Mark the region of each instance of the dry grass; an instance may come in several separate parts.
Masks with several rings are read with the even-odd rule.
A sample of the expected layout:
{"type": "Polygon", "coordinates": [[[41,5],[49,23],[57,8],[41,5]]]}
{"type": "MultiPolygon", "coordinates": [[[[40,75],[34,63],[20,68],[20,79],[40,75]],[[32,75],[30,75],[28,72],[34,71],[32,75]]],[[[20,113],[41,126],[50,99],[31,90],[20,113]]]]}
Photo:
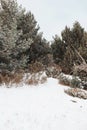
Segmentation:
{"type": "Polygon", "coordinates": [[[44,76],[43,73],[39,72],[40,73],[34,73],[27,77],[25,83],[29,85],[36,85],[45,83],[47,80],[47,76],[44,76]]]}
{"type": "Polygon", "coordinates": [[[14,83],[18,84],[22,81],[23,77],[24,74],[22,73],[15,73],[12,80],[12,83],[14,83]]]}
{"type": "Polygon", "coordinates": [[[3,84],[4,83],[8,85],[11,81],[11,77],[10,77],[7,75],[4,76],[0,74],[0,84],[3,84]]]}
{"type": "Polygon", "coordinates": [[[7,84],[5,85],[14,84],[18,84],[22,81],[23,77],[23,73],[17,73],[3,74],[4,73],[0,74],[0,84],[7,84]]]}
{"type": "Polygon", "coordinates": [[[26,74],[23,72],[17,72],[13,73],[4,73],[0,74],[0,84],[4,84],[8,86],[11,86],[13,84],[17,84],[17,85],[21,83],[24,83],[30,85],[36,85],[45,83],[47,80],[47,76],[42,74],[44,73],[43,72],[33,73],[26,73],[26,74]]]}

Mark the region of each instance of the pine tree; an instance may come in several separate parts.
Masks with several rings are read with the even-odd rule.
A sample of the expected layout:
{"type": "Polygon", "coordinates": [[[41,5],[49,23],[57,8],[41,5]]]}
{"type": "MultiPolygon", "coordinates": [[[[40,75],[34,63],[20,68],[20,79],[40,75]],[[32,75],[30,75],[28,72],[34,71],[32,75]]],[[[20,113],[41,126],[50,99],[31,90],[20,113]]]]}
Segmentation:
{"type": "Polygon", "coordinates": [[[62,40],[61,41],[61,37],[60,39],[57,35],[54,37],[54,39],[51,45],[53,56],[55,63],[59,63],[58,64],[64,59],[64,55],[66,51],[66,46],[62,40]]]}
{"type": "Polygon", "coordinates": [[[29,63],[38,61],[46,65],[47,64],[49,64],[46,62],[49,62],[47,58],[47,55],[51,53],[51,49],[49,45],[49,43],[44,37],[43,39],[42,33],[38,33],[35,39],[34,40],[34,41],[31,46],[29,50],[30,59],[29,63]]]}
{"type": "Polygon", "coordinates": [[[86,33],[79,23],[80,22],[75,22],[73,26],[73,28],[70,28],[66,26],[64,30],[61,33],[61,39],[59,38],[55,38],[53,44],[52,43],[53,54],[55,54],[54,59],[56,62],[57,63],[60,65],[61,65],[62,69],[65,73],[71,73],[75,64],[78,65],[82,63],[86,64],[87,60],[87,35],[86,33]],[[62,49],[61,51],[61,49],[64,45],[65,47],[65,49],[62,49]],[[60,59],[60,62],[58,62],[58,59],[60,59]],[[60,53],[59,51],[60,49],[60,53]]]}
{"type": "Polygon", "coordinates": [[[48,42],[44,39],[40,33],[38,33],[39,28],[33,14],[30,12],[25,12],[27,11],[20,6],[19,7],[16,0],[1,0],[0,2],[1,6],[0,11],[0,69],[6,69],[11,71],[19,69],[24,69],[28,68],[28,64],[32,61],[34,61],[38,59],[41,60],[41,58],[46,56],[49,53],[50,49],[48,45],[48,42]]]}
{"type": "Polygon", "coordinates": [[[19,9],[17,2],[13,0],[1,0],[0,18],[0,55],[1,53],[0,58],[0,68],[6,68],[10,70],[16,69],[17,68],[26,67],[27,60],[28,56],[26,54],[26,50],[29,49],[32,42],[32,39],[28,37],[29,38],[25,39],[27,38],[21,39],[19,38],[23,35],[23,31],[22,29],[18,30],[18,20],[19,16],[23,15],[24,12],[23,11],[20,7],[19,9]],[[18,40],[20,39],[20,41],[18,40]]]}

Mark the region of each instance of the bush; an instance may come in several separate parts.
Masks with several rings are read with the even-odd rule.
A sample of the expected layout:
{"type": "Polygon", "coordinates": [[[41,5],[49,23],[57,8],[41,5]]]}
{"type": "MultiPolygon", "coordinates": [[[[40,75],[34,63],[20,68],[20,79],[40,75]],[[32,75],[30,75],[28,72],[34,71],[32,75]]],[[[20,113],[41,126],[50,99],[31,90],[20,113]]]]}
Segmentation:
{"type": "Polygon", "coordinates": [[[53,64],[49,65],[46,69],[46,75],[49,77],[58,78],[58,77],[62,70],[61,70],[60,66],[59,66],[55,64],[53,64]]]}
{"type": "Polygon", "coordinates": [[[64,90],[66,91],[64,92],[71,96],[80,98],[87,99],[87,92],[78,88],[73,88],[71,89],[64,90]]]}
{"type": "Polygon", "coordinates": [[[41,63],[36,61],[36,62],[29,65],[29,72],[32,73],[36,73],[44,70],[44,65],[41,63]]]}
{"type": "Polygon", "coordinates": [[[81,85],[81,81],[78,77],[72,76],[72,79],[70,83],[70,86],[74,88],[81,88],[82,86],[81,85]]]}
{"type": "Polygon", "coordinates": [[[47,81],[47,77],[46,74],[42,72],[37,72],[39,73],[33,73],[29,75],[26,76],[28,77],[26,77],[24,82],[26,83],[24,84],[32,85],[36,85],[45,83],[47,81]]]}
{"type": "Polygon", "coordinates": [[[21,83],[23,79],[24,73],[15,73],[13,76],[12,80],[12,84],[17,84],[21,83]]]}
{"type": "Polygon", "coordinates": [[[23,77],[24,73],[20,73],[16,72],[18,73],[6,73],[0,74],[0,84],[4,84],[8,85],[13,84],[18,84],[22,82],[23,77]]]}
{"type": "Polygon", "coordinates": [[[63,85],[70,86],[71,84],[72,76],[66,75],[62,73],[58,76],[59,82],[59,83],[63,85]]]}
{"type": "Polygon", "coordinates": [[[85,87],[85,83],[82,82],[80,78],[75,76],[69,75],[67,75],[62,73],[58,76],[59,82],[60,84],[69,86],[75,88],[80,88],[84,89],[85,87]]]}
{"type": "Polygon", "coordinates": [[[7,73],[0,74],[0,85],[4,84],[8,87],[12,87],[12,85],[16,84],[16,86],[21,84],[22,83],[30,85],[36,85],[45,83],[47,81],[47,77],[45,73],[45,72],[40,71],[42,72],[32,73],[25,73],[22,71],[18,72],[10,73],[7,74],[7,73]]]}

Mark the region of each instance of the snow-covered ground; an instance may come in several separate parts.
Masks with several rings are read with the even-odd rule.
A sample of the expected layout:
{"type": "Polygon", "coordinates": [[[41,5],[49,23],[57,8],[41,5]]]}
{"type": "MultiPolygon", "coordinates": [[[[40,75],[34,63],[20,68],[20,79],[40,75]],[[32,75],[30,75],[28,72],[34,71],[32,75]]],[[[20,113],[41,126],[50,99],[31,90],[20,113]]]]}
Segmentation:
{"type": "Polygon", "coordinates": [[[0,87],[0,130],[87,130],[87,100],[71,97],[64,93],[64,89],[67,89],[67,87],[60,85],[59,85],[57,80],[56,79],[48,78],[48,80],[45,84],[37,86],[29,86],[31,87],[24,85],[26,86],[15,88],[16,87],[10,88],[8,88],[0,87]]]}

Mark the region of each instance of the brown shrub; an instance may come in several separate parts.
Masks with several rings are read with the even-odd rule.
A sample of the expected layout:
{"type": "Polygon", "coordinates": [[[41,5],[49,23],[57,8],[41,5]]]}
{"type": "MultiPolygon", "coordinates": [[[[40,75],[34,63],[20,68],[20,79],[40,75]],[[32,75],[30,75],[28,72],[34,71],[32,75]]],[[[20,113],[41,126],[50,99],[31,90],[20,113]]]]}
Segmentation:
{"type": "Polygon", "coordinates": [[[0,74],[0,84],[6,83],[4,84],[9,84],[11,80],[7,75],[4,76],[0,74]]]}
{"type": "Polygon", "coordinates": [[[22,81],[23,77],[23,73],[15,73],[13,74],[12,83],[14,83],[18,84],[22,81]]]}
{"type": "Polygon", "coordinates": [[[11,73],[11,72],[7,74],[6,72],[6,74],[4,73],[0,74],[0,84],[6,84],[8,87],[8,85],[17,84],[21,83],[22,81],[26,84],[31,85],[36,85],[40,83],[42,84],[42,83],[46,82],[47,78],[47,76],[43,74],[46,74],[42,72],[43,71],[36,73],[30,73],[32,74],[26,73],[24,76],[24,72],[20,71],[21,72],[17,72],[11,73]]]}
{"type": "Polygon", "coordinates": [[[0,84],[4,83],[3,82],[3,77],[0,73],[0,84]]]}
{"type": "Polygon", "coordinates": [[[44,65],[41,63],[36,61],[36,62],[29,65],[29,72],[32,73],[36,73],[44,70],[44,65]]]}
{"type": "Polygon", "coordinates": [[[13,84],[13,83],[18,84],[22,81],[23,77],[23,73],[9,73],[7,74],[4,73],[0,74],[0,84],[6,83],[4,84],[9,85],[10,83],[13,84]]]}

